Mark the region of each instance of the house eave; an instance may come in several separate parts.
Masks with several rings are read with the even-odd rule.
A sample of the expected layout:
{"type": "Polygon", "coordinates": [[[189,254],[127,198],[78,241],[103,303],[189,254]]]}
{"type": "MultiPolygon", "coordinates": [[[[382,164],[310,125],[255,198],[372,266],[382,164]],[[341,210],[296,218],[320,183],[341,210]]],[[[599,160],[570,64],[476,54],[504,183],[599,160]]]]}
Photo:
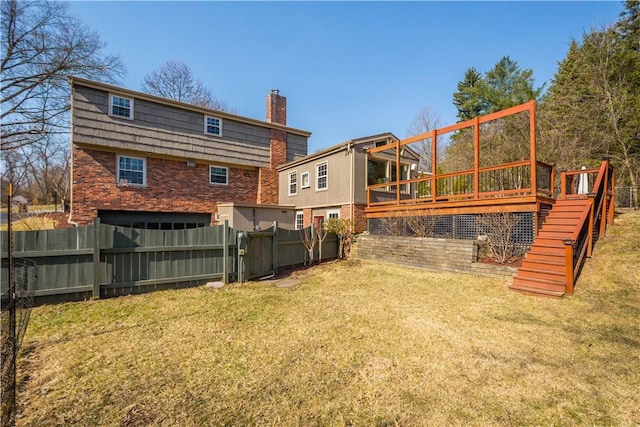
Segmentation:
{"type": "Polygon", "coordinates": [[[348,140],[335,145],[298,159],[278,166],[275,168],[279,171],[285,170],[299,165],[306,162],[311,161],[348,149],[350,146],[354,146],[382,139],[383,138],[387,138],[391,140],[399,140],[396,136],[389,132],[348,140]]]}

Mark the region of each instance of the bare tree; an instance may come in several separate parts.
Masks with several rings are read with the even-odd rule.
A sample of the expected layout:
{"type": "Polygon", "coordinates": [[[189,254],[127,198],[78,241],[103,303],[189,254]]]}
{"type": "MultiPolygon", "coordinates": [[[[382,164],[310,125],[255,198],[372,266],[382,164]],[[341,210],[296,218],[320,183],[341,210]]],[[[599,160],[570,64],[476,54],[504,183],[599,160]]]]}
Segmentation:
{"type": "Polygon", "coordinates": [[[323,262],[322,261],[322,250],[323,242],[327,236],[328,232],[328,231],[324,223],[317,225],[314,226],[315,232],[317,235],[318,242],[319,248],[319,263],[323,262]]]}
{"type": "Polygon", "coordinates": [[[482,237],[487,241],[490,254],[495,261],[501,264],[507,263],[524,255],[525,251],[524,245],[517,243],[513,238],[512,234],[519,221],[519,217],[513,213],[498,213],[486,214],[479,217],[476,224],[477,230],[482,237]]]}
{"type": "Polygon", "coordinates": [[[434,235],[435,228],[437,221],[437,217],[435,216],[429,211],[427,215],[417,216],[407,216],[406,222],[408,227],[415,236],[420,237],[430,237],[434,235]]]}
{"type": "Polygon", "coordinates": [[[26,173],[26,184],[22,193],[31,200],[32,204],[52,204],[55,199],[62,204],[63,200],[67,199],[69,192],[70,155],[68,150],[59,150],[60,142],[53,137],[49,137],[38,144],[22,147],[22,151],[26,173]]]}
{"type": "Polygon", "coordinates": [[[147,93],[182,102],[228,112],[228,107],[226,103],[216,98],[212,91],[206,87],[202,81],[194,76],[189,66],[180,61],[170,60],[159,68],[145,75],[141,87],[142,91],[147,93]]]}
{"type": "MultiPolygon", "coordinates": [[[[407,136],[415,136],[429,132],[441,126],[441,116],[434,110],[428,107],[423,107],[415,117],[413,121],[407,130],[407,136]]],[[[411,145],[411,148],[420,155],[419,170],[427,172],[432,172],[432,142],[431,138],[428,138],[411,145]]]]}
{"type": "Polygon", "coordinates": [[[300,231],[302,241],[304,245],[307,250],[309,257],[309,265],[313,264],[314,252],[315,245],[317,240],[317,235],[314,231],[314,227],[310,226],[300,231]]]}
{"type": "Polygon", "coordinates": [[[3,150],[38,143],[47,135],[69,133],[68,114],[70,103],[68,76],[72,75],[110,82],[124,74],[124,67],[120,57],[102,52],[105,46],[96,32],[90,30],[68,12],[68,4],[55,1],[20,1],[9,0],[1,2],[1,35],[2,57],[0,61],[2,141],[1,146],[3,150]]]}
{"type": "Polygon", "coordinates": [[[407,224],[408,216],[394,216],[390,217],[378,218],[382,233],[386,235],[397,236],[401,236],[406,235],[407,231],[407,224]]]}

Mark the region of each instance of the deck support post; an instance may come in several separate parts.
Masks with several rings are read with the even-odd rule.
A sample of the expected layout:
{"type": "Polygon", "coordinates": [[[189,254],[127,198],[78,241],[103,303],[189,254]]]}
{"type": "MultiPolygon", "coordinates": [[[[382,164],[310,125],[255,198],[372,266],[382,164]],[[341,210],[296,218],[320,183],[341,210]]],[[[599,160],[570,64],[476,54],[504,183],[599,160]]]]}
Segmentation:
{"type": "MultiPolygon", "coordinates": [[[[607,174],[611,170],[611,178],[610,183],[611,193],[609,201],[608,214],[607,224],[613,226],[614,224],[615,187],[615,174],[611,165],[610,165],[607,160],[608,166],[607,174]]],[[[609,195],[608,188],[605,193],[607,197],[609,195]]]]}
{"type": "Polygon", "coordinates": [[[479,199],[479,175],[480,153],[480,119],[478,115],[475,119],[474,128],[474,199],[479,199]]]}
{"type": "Polygon", "coordinates": [[[434,203],[437,201],[437,132],[437,128],[432,131],[433,136],[432,139],[432,199],[434,203]]]}
{"type": "Polygon", "coordinates": [[[561,174],[561,186],[560,199],[565,199],[566,197],[566,192],[567,178],[566,171],[562,171],[561,174]]]}
{"type": "Polygon", "coordinates": [[[530,128],[530,147],[531,169],[531,183],[532,195],[536,196],[538,192],[537,179],[537,169],[536,146],[536,131],[535,108],[536,102],[533,100],[529,102],[530,128]]]}
{"type": "Polygon", "coordinates": [[[573,293],[574,283],[574,274],[573,257],[574,247],[575,241],[571,239],[562,240],[565,246],[565,254],[566,276],[566,281],[565,292],[570,295],[574,294],[573,293]]]}
{"type": "Polygon", "coordinates": [[[396,143],[396,176],[394,177],[396,182],[396,204],[399,206],[401,202],[400,182],[401,178],[401,156],[400,149],[401,151],[400,139],[396,143]]]}
{"type": "Polygon", "coordinates": [[[600,225],[599,234],[599,238],[603,238],[606,233],[607,218],[607,214],[608,200],[607,202],[609,185],[608,178],[608,160],[603,160],[600,170],[600,173],[604,175],[604,180],[602,192],[601,207],[600,225]]]}

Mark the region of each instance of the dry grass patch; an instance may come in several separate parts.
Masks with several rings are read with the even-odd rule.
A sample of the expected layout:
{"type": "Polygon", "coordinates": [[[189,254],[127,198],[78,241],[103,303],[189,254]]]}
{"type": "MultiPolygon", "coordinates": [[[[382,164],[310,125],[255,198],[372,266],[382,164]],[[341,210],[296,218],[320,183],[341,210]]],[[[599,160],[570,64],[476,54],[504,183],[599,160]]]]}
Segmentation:
{"type": "MultiPolygon", "coordinates": [[[[12,231],[24,231],[45,230],[56,229],[57,222],[46,214],[43,215],[33,216],[26,217],[16,220],[12,223],[12,231]]],[[[3,223],[0,227],[0,231],[8,231],[8,225],[3,223]]]]}
{"type": "Polygon", "coordinates": [[[528,297],[507,290],[507,280],[426,271],[374,262],[335,262],[310,269],[296,288],[279,288],[265,283],[252,283],[215,290],[202,287],[81,303],[38,307],[33,311],[20,364],[20,426],[82,425],[102,426],[301,425],[640,425],[638,388],[640,384],[640,330],[638,326],[640,291],[637,262],[640,257],[640,212],[621,216],[610,237],[598,243],[593,258],[585,268],[574,296],[560,300],[528,297]]]}

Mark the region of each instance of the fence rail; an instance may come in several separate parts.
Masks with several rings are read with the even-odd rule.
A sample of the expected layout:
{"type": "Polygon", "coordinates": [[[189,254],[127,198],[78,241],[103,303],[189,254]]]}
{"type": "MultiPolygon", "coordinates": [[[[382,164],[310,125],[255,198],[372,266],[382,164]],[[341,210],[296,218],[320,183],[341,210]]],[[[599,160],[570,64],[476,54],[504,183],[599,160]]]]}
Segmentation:
{"type": "MultiPolygon", "coordinates": [[[[275,223],[268,233],[261,232],[265,240],[260,247],[272,248],[268,251],[247,248],[241,257],[238,253],[238,231],[225,225],[181,230],[154,230],[129,228],[102,224],[97,221],[91,225],[67,229],[14,232],[14,256],[32,259],[37,265],[37,279],[34,292],[37,303],[61,300],[78,300],[144,292],[155,289],[192,286],[216,279],[228,283],[238,280],[239,267],[247,271],[248,265],[260,265],[259,270],[251,278],[274,273],[280,268],[304,264],[308,261],[300,231],[281,229],[275,223]]],[[[5,296],[7,289],[8,232],[1,232],[2,251],[1,292],[5,296]]],[[[337,238],[333,234],[323,243],[323,258],[337,257],[337,238]]],[[[245,233],[250,237],[258,238],[256,233],[245,233]]]]}

